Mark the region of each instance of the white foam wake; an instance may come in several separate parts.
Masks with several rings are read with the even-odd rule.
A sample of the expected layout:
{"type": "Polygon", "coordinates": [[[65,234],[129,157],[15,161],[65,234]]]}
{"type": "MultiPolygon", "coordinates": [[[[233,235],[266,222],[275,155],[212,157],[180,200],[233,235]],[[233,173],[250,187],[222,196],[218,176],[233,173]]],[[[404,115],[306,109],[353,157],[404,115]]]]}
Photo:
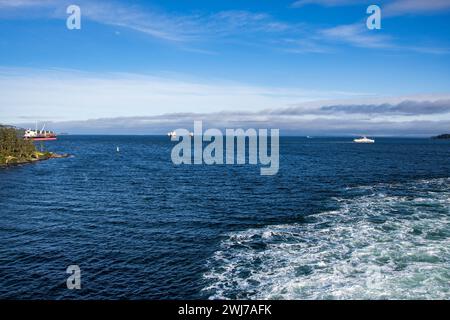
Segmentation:
{"type": "Polygon", "coordinates": [[[360,188],[365,194],[352,199],[338,199],[341,209],[309,217],[305,223],[269,226],[261,229],[253,229],[229,234],[208,262],[209,270],[204,276],[209,285],[203,291],[212,299],[220,298],[231,299],[240,298],[261,299],[450,299],[450,204],[449,179],[424,180],[404,185],[381,185],[360,188]]]}

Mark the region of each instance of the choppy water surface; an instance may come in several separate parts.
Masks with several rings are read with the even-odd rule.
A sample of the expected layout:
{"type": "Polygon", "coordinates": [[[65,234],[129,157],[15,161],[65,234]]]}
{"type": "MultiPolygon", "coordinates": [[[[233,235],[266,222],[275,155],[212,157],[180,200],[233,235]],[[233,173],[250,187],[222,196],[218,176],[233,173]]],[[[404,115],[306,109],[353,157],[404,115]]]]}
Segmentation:
{"type": "Polygon", "coordinates": [[[378,139],[374,145],[351,144],[349,138],[281,138],[280,170],[277,176],[260,176],[257,166],[174,166],[170,161],[171,142],[165,137],[127,136],[64,136],[58,141],[47,145],[51,150],[73,153],[74,157],[0,170],[0,298],[62,299],[66,298],[103,299],[221,298],[332,299],[355,298],[383,299],[388,298],[414,299],[450,298],[450,143],[425,139],[378,139]],[[66,267],[77,263],[82,269],[82,290],[72,292],[66,288],[66,267]]]}

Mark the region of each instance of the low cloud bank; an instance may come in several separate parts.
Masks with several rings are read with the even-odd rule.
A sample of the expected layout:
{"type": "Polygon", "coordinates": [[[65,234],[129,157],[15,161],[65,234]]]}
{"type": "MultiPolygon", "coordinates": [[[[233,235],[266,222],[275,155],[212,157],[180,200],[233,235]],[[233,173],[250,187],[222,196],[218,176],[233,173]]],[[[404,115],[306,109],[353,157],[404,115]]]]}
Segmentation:
{"type": "MultiPolygon", "coordinates": [[[[174,113],[151,116],[105,118],[80,121],[47,122],[47,127],[60,132],[68,132],[72,134],[164,134],[178,128],[192,129],[194,121],[202,120],[205,128],[279,128],[284,135],[400,135],[420,135],[427,136],[450,131],[450,100],[422,101],[406,100],[396,104],[384,103],[380,104],[342,105],[333,105],[310,108],[303,106],[275,109],[271,109],[255,112],[235,112],[231,111],[207,113],[174,113]]],[[[34,127],[31,123],[17,124],[22,127],[34,127]]]]}

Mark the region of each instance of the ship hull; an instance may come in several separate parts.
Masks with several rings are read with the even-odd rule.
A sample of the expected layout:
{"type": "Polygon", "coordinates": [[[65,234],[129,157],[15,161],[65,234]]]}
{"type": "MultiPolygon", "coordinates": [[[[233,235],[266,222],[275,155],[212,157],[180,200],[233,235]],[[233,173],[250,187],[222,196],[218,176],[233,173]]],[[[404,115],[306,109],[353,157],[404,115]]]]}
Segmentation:
{"type": "Polygon", "coordinates": [[[25,140],[40,141],[53,141],[58,139],[55,137],[43,137],[41,138],[24,138],[25,140]]]}

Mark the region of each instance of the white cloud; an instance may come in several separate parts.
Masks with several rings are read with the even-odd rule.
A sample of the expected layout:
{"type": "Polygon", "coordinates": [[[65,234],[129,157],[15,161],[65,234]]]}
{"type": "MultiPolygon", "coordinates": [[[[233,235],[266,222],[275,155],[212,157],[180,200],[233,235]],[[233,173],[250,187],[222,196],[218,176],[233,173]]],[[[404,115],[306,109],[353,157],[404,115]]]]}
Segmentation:
{"type": "Polygon", "coordinates": [[[155,115],[168,112],[252,111],[285,106],[295,103],[316,100],[362,96],[357,93],[332,91],[328,92],[305,90],[298,88],[263,87],[212,79],[197,80],[174,76],[123,74],[111,73],[97,74],[66,70],[54,70],[0,69],[0,118],[6,122],[17,122],[22,116],[52,119],[81,120],[92,118],[155,115]]]}
{"type": "Polygon", "coordinates": [[[382,97],[359,93],[332,91],[314,91],[291,88],[255,86],[212,79],[199,80],[175,75],[170,76],[109,73],[97,74],[72,70],[44,70],[0,68],[0,118],[2,123],[29,125],[35,121],[45,122],[54,130],[75,133],[161,133],[180,127],[189,128],[194,120],[204,120],[206,125],[213,127],[273,127],[282,128],[284,132],[317,134],[370,133],[376,134],[439,133],[450,121],[450,94],[439,94],[393,97],[382,97]]]}
{"type": "MultiPolygon", "coordinates": [[[[204,128],[279,128],[282,134],[311,134],[315,135],[344,134],[360,135],[365,134],[388,135],[433,135],[448,131],[450,120],[450,96],[448,95],[442,100],[437,96],[430,96],[425,100],[399,97],[391,98],[378,98],[381,104],[372,99],[372,104],[343,103],[338,105],[330,105],[317,102],[321,107],[315,108],[309,106],[272,109],[257,111],[231,111],[195,113],[191,112],[177,113],[167,113],[151,116],[122,117],[93,119],[85,121],[63,121],[47,122],[48,127],[59,132],[81,133],[147,134],[164,134],[177,128],[185,128],[192,129],[193,122],[199,120],[203,121],[204,128]],[[392,104],[386,101],[397,101],[392,104]]],[[[34,123],[26,121],[38,120],[23,117],[20,127],[30,127],[34,123]]]]}

